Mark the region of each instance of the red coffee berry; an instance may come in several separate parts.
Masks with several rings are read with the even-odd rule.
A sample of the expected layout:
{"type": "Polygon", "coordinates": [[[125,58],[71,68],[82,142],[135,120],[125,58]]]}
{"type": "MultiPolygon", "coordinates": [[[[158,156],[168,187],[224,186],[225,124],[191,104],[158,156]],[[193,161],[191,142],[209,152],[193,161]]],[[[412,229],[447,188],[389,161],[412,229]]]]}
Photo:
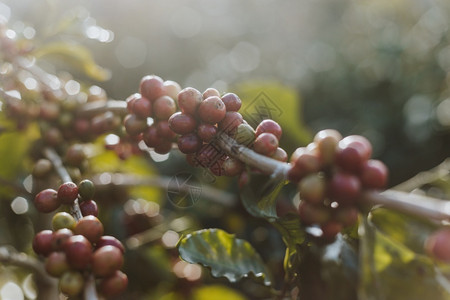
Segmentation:
{"type": "Polygon", "coordinates": [[[92,267],[93,273],[97,276],[102,277],[106,277],[114,274],[114,272],[118,270],[122,267],[123,263],[123,255],[120,249],[113,246],[107,245],[100,248],[95,251],[92,257],[92,267]]]}
{"type": "Polygon", "coordinates": [[[342,168],[350,172],[357,173],[361,170],[363,164],[370,158],[372,151],[372,147],[370,143],[365,137],[359,136],[354,135],[352,136],[348,136],[341,140],[338,145],[336,156],[336,163],[342,168]]]}
{"type": "Polygon", "coordinates": [[[215,96],[220,97],[220,93],[217,89],[213,88],[207,88],[202,95],[203,99],[207,99],[208,97],[215,96]]]}
{"type": "Polygon", "coordinates": [[[227,111],[235,111],[237,112],[241,108],[242,102],[241,100],[236,94],[232,93],[225,93],[221,98],[225,105],[227,111]]]}
{"type": "Polygon", "coordinates": [[[334,213],[333,218],[333,219],[342,224],[343,227],[347,227],[352,226],[356,224],[358,220],[358,210],[356,207],[352,206],[349,206],[345,207],[338,207],[334,213]]]}
{"type": "Polygon", "coordinates": [[[198,151],[202,145],[202,142],[200,138],[194,133],[188,133],[190,134],[183,135],[179,137],[177,142],[179,151],[180,151],[185,154],[194,153],[198,151]]]}
{"type": "Polygon", "coordinates": [[[104,229],[103,225],[97,217],[90,215],[86,216],[85,216],[79,220],[76,224],[74,231],[75,234],[84,236],[85,237],[92,243],[96,243],[101,237],[103,235],[104,229]]]}
{"type": "Polygon", "coordinates": [[[155,146],[153,150],[157,153],[160,154],[166,154],[170,152],[172,148],[172,140],[162,139],[160,143],[155,146]]]}
{"type": "Polygon", "coordinates": [[[143,135],[143,139],[145,143],[148,147],[153,148],[162,142],[163,138],[161,138],[158,134],[157,129],[155,124],[153,124],[144,131],[143,135]]]}
{"type": "Polygon", "coordinates": [[[213,96],[208,98],[201,102],[199,106],[197,111],[198,115],[203,122],[211,124],[215,124],[221,121],[225,116],[226,112],[226,108],[223,102],[218,96],[213,96]]]}
{"type": "Polygon", "coordinates": [[[32,242],[32,247],[35,253],[39,255],[46,256],[48,256],[53,250],[52,244],[53,236],[53,232],[50,230],[43,230],[36,234],[32,242]]]}
{"type": "Polygon", "coordinates": [[[301,222],[308,225],[317,224],[323,224],[331,218],[331,214],[330,209],[322,205],[317,205],[309,203],[305,201],[301,201],[298,207],[298,212],[301,222]]]}
{"type": "Polygon", "coordinates": [[[368,160],[363,164],[360,175],[360,179],[363,187],[371,189],[381,189],[385,187],[387,180],[388,174],[388,170],[386,166],[382,162],[378,160],[368,160]]]}
{"type": "Polygon", "coordinates": [[[95,201],[93,200],[86,200],[88,201],[84,201],[79,204],[82,215],[85,216],[91,215],[97,217],[98,215],[98,207],[95,201]]]}
{"type": "Polygon", "coordinates": [[[127,109],[129,113],[134,113],[133,107],[134,105],[134,103],[137,99],[142,98],[141,94],[137,93],[135,93],[126,98],[127,109]]]}
{"type": "Polygon", "coordinates": [[[64,294],[68,296],[73,297],[78,295],[82,292],[84,285],[84,280],[83,276],[80,272],[74,271],[67,271],[62,274],[62,275],[59,281],[59,290],[64,294]]]}
{"type": "Polygon", "coordinates": [[[168,96],[163,96],[156,99],[153,104],[153,114],[156,119],[161,120],[168,120],[170,116],[176,112],[176,104],[174,100],[168,96]]]}
{"type": "Polygon", "coordinates": [[[119,295],[125,291],[128,284],[128,280],[127,275],[120,271],[116,271],[113,275],[103,279],[102,280],[100,284],[99,289],[102,294],[107,297],[119,295]]]}
{"type": "Polygon", "coordinates": [[[183,113],[193,115],[195,115],[196,112],[198,107],[203,100],[202,95],[199,91],[194,88],[190,87],[188,87],[184,89],[178,94],[177,102],[178,100],[178,105],[183,113]]]}
{"type": "Polygon", "coordinates": [[[92,256],[92,246],[88,239],[81,235],[75,235],[69,238],[68,238],[63,247],[67,257],[67,259],[71,267],[75,269],[82,270],[86,269],[90,265],[92,256]]]}
{"type": "Polygon", "coordinates": [[[162,79],[158,76],[154,75],[147,75],[141,79],[139,90],[141,95],[151,101],[153,101],[160,97],[164,95],[165,90],[164,89],[164,83],[162,79]]]}
{"type": "Polygon", "coordinates": [[[213,140],[216,135],[217,131],[217,127],[211,124],[205,123],[201,123],[197,128],[197,134],[200,138],[202,140],[206,143],[207,143],[213,140]]]}
{"type": "Polygon", "coordinates": [[[34,199],[34,203],[38,211],[43,213],[47,213],[51,212],[55,210],[60,206],[60,202],[58,200],[57,195],[57,191],[56,191],[52,189],[45,189],[36,195],[34,199]]]}
{"type": "Polygon", "coordinates": [[[191,115],[182,113],[183,112],[177,112],[170,117],[168,121],[169,126],[172,131],[176,133],[181,135],[190,133],[194,131],[197,125],[197,122],[195,118],[191,115]]]}
{"type": "Polygon", "coordinates": [[[310,203],[317,204],[322,203],[325,198],[326,194],[326,181],[324,177],[317,173],[314,173],[307,176],[300,180],[298,187],[300,194],[301,199],[310,203]]]}
{"type": "Polygon", "coordinates": [[[73,144],[68,148],[64,159],[66,164],[69,166],[78,167],[82,165],[86,158],[86,155],[84,150],[84,146],[80,144],[73,144]]]}
{"type": "Polygon", "coordinates": [[[181,90],[181,89],[180,85],[176,82],[174,81],[168,80],[163,82],[163,90],[165,95],[167,95],[173,99],[177,99],[178,94],[181,90]]]}
{"type": "Polygon", "coordinates": [[[61,228],[63,229],[56,230],[53,234],[52,243],[52,247],[54,251],[61,251],[65,250],[63,248],[65,243],[73,234],[72,230],[71,230],[67,228],[61,228]]]}
{"type": "Polygon", "coordinates": [[[232,111],[230,112],[226,112],[225,116],[222,120],[218,125],[219,131],[225,132],[226,133],[230,135],[234,135],[236,133],[238,126],[242,124],[243,122],[243,118],[241,114],[237,112],[232,111]]]}
{"type": "Polygon", "coordinates": [[[63,212],[58,212],[53,216],[52,221],[52,227],[54,231],[61,229],[66,228],[70,230],[73,230],[75,226],[76,222],[73,216],[72,217],[69,213],[63,212]]]}
{"type": "Polygon", "coordinates": [[[145,97],[141,97],[134,100],[132,111],[136,116],[140,118],[145,119],[152,116],[152,111],[153,113],[152,106],[152,102],[146,98],[145,97]]]}
{"type": "Polygon", "coordinates": [[[243,171],[240,175],[238,181],[238,185],[240,189],[242,189],[248,184],[250,177],[249,179],[249,175],[247,171],[243,171]]]}
{"type": "Polygon", "coordinates": [[[425,250],[428,254],[437,259],[444,262],[450,262],[450,228],[441,228],[428,237],[428,238],[425,242],[425,250]]]}
{"type": "Polygon", "coordinates": [[[62,184],[61,184],[59,188],[58,187],[57,195],[58,201],[63,204],[67,204],[69,205],[73,203],[78,196],[78,188],[76,184],[72,182],[66,182],[62,184]]]}
{"type": "Polygon", "coordinates": [[[278,140],[276,136],[274,134],[270,133],[261,133],[255,140],[253,146],[254,151],[261,154],[268,156],[272,156],[276,151],[278,147],[278,140]]]}
{"type": "Polygon", "coordinates": [[[133,136],[135,136],[139,134],[144,131],[147,127],[147,121],[144,119],[139,119],[136,115],[132,114],[130,114],[124,117],[124,126],[127,133],[133,136]]]}
{"type": "Polygon", "coordinates": [[[355,176],[347,173],[337,172],[332,177],[329,183],[328,191],[329,197],[336,201],[342,205],[350,205],[354,204],[360,194],[361,186],[359,179],[355,176]]]}
{"type": "Polygon", "coordinates": [[[102,236],[98,241],[96,244],[96,247],[97,249],[105,246],[113,246],[119,249],[122,253],[122,254],[125,253],[125,249],[122,243],[116,238],[112,236],[102,236]]]}
{"type": "Polygon", "coordinates": [[[291,158],[292,161],[295,153],[295,159],[291,168],[288,173],[288,179],[294,182],[298,182],[306,175],[320,171],[321,165],[319,157],[314,153],[307,151],[306,148],[298,148],[291,158]]]}
{"type": "Polygon", "coordinates": [[[59,277],[64,273],[70,270],[70,267],[66,257],[66,254],[63,252],[52,252],[48,257],[45,262],[45,268],[48,274],[54,277],[59,277]]]}
{"type": "Polygon", "coordinates": [[[267,120],[264,120],[257,126],[256,131],[256,135],[257,137],[263,133],[265,133],[265,132],[274,134],[278,140],[280,140],[282,135],[282,129],[280,125],[276,122],[270,119],[265,119],[267,120]]]}
{"type": "Polygon", "coordinates": [[[170,129],[169,122],[164,120],[165,121],[158,121],[156,125],[157,133],[159,136],[167,140],[172,140],[176,137],[176,133],[170,129]]]}
{"type": "Polygon", "coordinates": [[[330,220],[325,223],[321,225],[322,234],[322,238],[323,238],[327,240],[333,240],[339,232],[341,232],[343,228],[342,224],[338,222],[333,220],[330,220]]]}
{"type": "Polygon", "coordinates": [[[287,162],[288,158],[288,156],[285,150],[279,147],[278,147],[276,151],[271,157],[272,158],[279,161],[283,162],[287,162]]]}
{"type": "Polygon", "coordinates": [[[244,169],[244,164],[238,160],[229,157],[227,158],[226,158],[222,165],[223,174],[227,176],[236,176],[240,174],[244,169]]]}

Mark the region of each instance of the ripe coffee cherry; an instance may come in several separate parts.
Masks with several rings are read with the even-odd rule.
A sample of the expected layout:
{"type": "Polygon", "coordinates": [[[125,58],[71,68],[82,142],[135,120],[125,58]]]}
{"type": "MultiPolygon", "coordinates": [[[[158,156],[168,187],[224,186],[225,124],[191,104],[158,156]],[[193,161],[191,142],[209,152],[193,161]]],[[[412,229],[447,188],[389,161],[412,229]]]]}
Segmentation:
{"type": "Polygon", "coordinates": [[[66,182],[62,184],[61,184],[57,192],[57,196],[59,203],[71,205],[75,200],[78,196],[78,188],[76,184],[72,182],[66,182]]]}
{"type": "Polygon", "coordinates": [[[196,112],[198,107],[203,100],[202,94],[197,90],[196,89],[191,87],[188,87],[179,92],[178,97],[177,96],[178,105],[183,113],[193,115],[195,115],[196,112]]]}
{"type": "Polygon", "coordinates": [[[326,195],[326,182],[325,178],[318,173],[313,173],[305,177],[299,182],[298,186],[300,193],[300,198],[303,200],[313,204],[317,204],[322,203],[326,195]]]}
{"type": "Polygon", "coordinates": [[[126,98],[127,109],[129,113],[134,113],[133,106],[134,106],[134,102],[138,99],[142,98],[141,94],[137,93],[135,93],[126,98]]]}
{"type": "Polygon", "coordinates": [[[107,297],[114,296],[118,295],[124,292],[128,284],[128,280],[127,275],[120,271],[116,271],[113,275],[103,279],[102,280],[100,284],[99,289],[102,294],[107,297]]]}
{"type": "Polygon", "coordinates": [[[328,165],[333,163],[335,158],[336,150],[338,144],[341,139],[342,141],[342,135],[338,131],[331,129],[320,130],[314,137],[314,142],[317,146],[321,160],[324,165],[328,165]]]}
{"type": "Polygon", "coordinates": [[[145,143],[148,147],[153,148],[155,147],[162,142],[163,139],[158,135],[157,129],[155,124],[153,124],[153,125],[149,127],[144,131],[143,135],[143,139],[145,143]]]}
{"type": "Polygon", "coordinates": [[[322,205],[316,205],[309,203],[305,201],[301,201],[298,207],[298,212],[301,222],[308,225],[317,224],[323,224],[331,219],[331,214],[330,209],[322,205]]]}
{"type": "Polygon", "coordinates": [[[52,221],[52,227],[54,231],[61,229],[66,228],[70,230],[74,230],[76,222],[74,218],[69,213],[63,212],[58,212],[53,216],[52,221]]]}
{"type": "Polygon", "coordinates": [[[132,110],[133,113],[140,118],[145,119],[152,116],[152,111],[153,113],[152,106],[152,102],[146,98],[145,97],[141,97],[134,100],[132,110]]]}
{"type": "Polygon", "coordinates": [[[238,186],[241,190],[242,189],[248,184],[249,180],[250,180],[249,175],[247,171],[243,171],[240,175],[238,181],[238,186]]]}
{"type": "Polygon", "coordinates": [[[170,152],[172,148],[172,140],[162,139],[160,143],[155,146],[153,150],[157,153],[160,154],[166,154],[170,152]]]}
{"type": "Polygon", "coordinates": [[[139,119],[136,115],[132,114],[130,114],[124,117],[124,125],[127,133],[133,136],[135,136],[144,131],[147,127],[147,121],[143,119],[139,119]]]}
{"type": "Polygon", "coordinates": [[[187,154],[194,153],[198,151],[202,145],[202,142],[200,138],[194,133],[188,133],[190,134],[183,135],[179,137],[177,142],[179,151],[180,151],[185,154],[187,154]]]}
{"type": "Polygon", "coordinates": [[[32,242],[32,247],[35,253],[39,255],[48,256],[53,250],[52,244],[53,236],[53,232],[50,230],[43,230],[36,234],[32,242]]]}
{"type": "Polygon", "coordinates": [[[217,133],[217,127],[211,124],[205,123],[201,123],[197,128],[197,134],[200,138],[202,140],[206,143],[207,143],[213,140],[217,133]]]}
{"type": "Polygon", "coordinates": [[[63,273],[59,281],[59,290],[64,294],[68,296],[72,297],[76,296],[82,292],[84,285],[84,279],[81,273],[76,271],[68,271],[64,273],[63,273]]]}
{"type": "Polygon", "coordinates": [[[193,132],[197,126],[197,122],[193,116],[188,114],[180,113],[182,112],[177,112],[170,117],[168,121],[169,126],[172,131],[176,133],[181,135],[193,132]]]}
{"type": "Polygon", "coordinates": [[[332,199],[337,201],[340,205],[350,205],[355,204],[357,199],[360,194],[361,186],[359,179],[355,176],[347,173],[338,172],[334,174],[329,183],[329,195],[332,199]]]}
{"type": "Polygon", "coordinates": [[[58,200],[57,195],[57,191],[56,191],[52,189],[45,189],[36,195],[34,199],[34,203],[38,211],[43,213],[47,213],[51,212],[55,210],[60,206],[60,202],[58,200]]]}
{"type": "Polygon", "coordinates": [[[308,174],[317,172],[321,169],[321,165],[320,160],[316,153],[310,152],[305,148],[298,148],[294,153],[291,158],[291,163],[293,164],[292,168],[288,171],[288,179],[294,182],[299,182],[302,178],[308,174]]]}
{"type": "Polygon", "coordinates": [[[272,158],[279,161],[283,162],[287,162],[288,158],[288,156],[285,150],[279,147],[278,147],[276,151],[271,157],[272,158]]]}
{"type": "Polygon", "coordinates": [[[168,120],[170,116],[176,112],[176,104],[174,100],[168,96],[164,96],[157,98],[153,104],[153,113],[156,119],[161,120],[168,120]]]}
{"type": "Polygon", "coordinates": [[[52,243],[52,247],[54,251],[62,251],[65,243],[69,237],[73,236],[73,233],[70,229],[64,228],[61,229],[57,230],[53,233],[52,243]]]}
{"type": "Polygon", "coordinates": [[[425,250],[428,254],[437,259],[444,262],[450,262],[450,228],[442,228],[435,232],[430,236],[428,238],[425,242],[425,250]]]}
{"type": "Polygon", "coordinates": [[[82,165],[86,158],[86,154],[85,154],[83,145],[79,144],[74,144],[69,147],[66,153],[65,157],[65,161],[68,166],[78,167],[82,165]]]}
{"type": "Polygon", "coordinates": [[[215,96],[220,97],[220,93],[217,89],[213,88],[209,88],[205,90],[202,96],[204,98],[202,99],[207,99],[208,97],[215,96]]]}
{"type": "Polygon", "coordinates": [[[222,165],[223,174],[227,176],[236,176],[240,174],[244,169],[244,165],[240,161],[230,157],[229,157],[227,158],[226,158],[222,165]]]}
{"type": "Polygon", "coordinates": [[[176,82],[174,81],[168,80],[164,82],[163,85],[164,94],[167,95],[173,99],[177,99],[178,94],[181,90],[181,89],[180,85],[176,82]]]}
{"type": "Polygon", "coordinates": [[[176,137],[176,133],[174,131],[173,132],[169,126],[169,122],[167,121],[158,121],[156,125],[157,130],[157,134],[161,137],[167,140],[172,140],[176,137]]]}
{"type": "Polygon", "coordinates": [[[334,239],[339,232],[342,231],[343,227],[341,223],[338,222],[333,220],[330,220],[325,223],[321,225],[322,233],[322,238],[327,239],[325,240],[330,240],[334,239]]]}
{"type": "Polygon", "coordinates": [[[82,215],[85,216],[91,215],[97,217],[98,215],[98,207],[95,201],[93,200],[86,200],[88,201],[84,201],[79,204],[82,215]]]}
{"type": "Polygon", "coordinates": [[[274,134],[278,140],[280,140],[282,135],[282,129],[280,125],[276,122],[270,119],[265,119],[267,120],[264,120],[257,126],[256,131],[256,135],[257,137],[263,133],[265,133],[265,132],[274,134]]]}
{"type": "Polygon", "coordinates": [[[106,277],[114,274],[114,272],[118,270],[122,267],[123,263],[123,255],[119,248],[113,246],[107,245],[96,250],[92,257],[92,269],[95,275],[101,277],[106,277]]]}
{"type": "Polygon", "coordinates": [[[92,243],[96,243],[100,238],[103,235],[104,229],[103,225],[97,217],[90,215],[89,215],[80,219],[76,224],[74,231],[75,234],[84,236],[85,237],[92,243]]]}
{"type": "Polygon", "coordinates": [[[358,210],[356,207],[352,206],[347,206],[349,207],[338,207],[334,213],[333,218],[335,220],[343,225],[343,227],[347,227],[352,226],[356,224],[358,220],[358,210]]]}
{"type": "Polygon", "coordinates": [[[64,246],[64,250],[66,254],[69,263],[71,267],[80,270],[86,269],[91,262],[92,254],[92,246],[88,239],[81,235],[75,235],[69,238],[68,238],[64,246]]]}
{"type": "Polygon", "coordinates": [[[54,277],[59,277],[64,273],[70,270],[70,267],[67,260],[66,255],[64,252],[52,252],[48,257],[45,262],[45,268],[48,274],[54,277]]]}
{"type": "Polygon", "coordinates": [[[276,151],[278,147],[278,140],[276,136],[274,134],[270,133],[263,133],[256,137],[256,138],[254,142],[253,149],[258,153],[268,156],[272,156],[276,151]]]}
{"type": "Polygon", "coordinates": [[[147,75],[141,79],[139,90],[141,95],[151,101],[153,101],[160,97],[164,95],[165,90],[164,89],[164,83],[162,79],[158,76],[154,75],[147,75]]]}
{"type": "Polygon", "coordinates": [[[198,115],[203,122],[211,124],[215,124],[221,121],[225,116],[226,112],[226,108],[223,102],[218,96],[213,96],[208,98],[201,102],[198,108],[198,115]]]}
{"type": "Polygon", "coordinates": [[[337,151],[336,156],[336,163],[342,168],[350,172],[356,173],[360,171],[363,165],[370,157],[372,152],[372,148],[370,143],[365,137],[359,136],[354,135],[352,136],[348,136],[343,139],[339,142],[337,151]]]}
{"type": "Polygon", "coordinates": [[[116,238],[112,236],[102,236],[96,244],[96,248],[98,249],[105,246],[113,246],[119,249],[122,253],[122,254],[125,253],[125,249],[122,243],[116,238]]]}
{"type": "Polygon", "coordinates": [[[51,171],[53,167],[51,162],[47,159],[39,159],[35,164],[33,168],[32,175],[36,178],[42,178],[46,176],[51,171]]]}
{"type": "Polygon", "coordinates": [[[243,118],[241,114],[237,112],[231,111],[233,112],[226,112],[225,116],[222,120],[218,125],[219,130],[226,133],[230,135],[234,135],[237,131],[237,127],[243,123],[243,118]]]}
{"type": "Polygon", "coordinates": [[[227,111],[236,111],[236,113],[240,109],[242,104],[241,100],[236,94],[232,93],[225,93],[221,98],[225,105],[227,111]]]}
{"type": "Polygon", "coordinates": [[[91,200],[93,197],[95,193],[95,187],[94,183],[91,180],[85,179],[78,183],[78,192],[83,201],[86,200],[91,200]]]}
{"type": "Polygon", "coordinates": [[[360,175],[360,179],[363,187],[371,189],[381,189],[385,187],[387,179],[388,174],[388,170],[386,166],[382,162],[378,160],[368,160],[363,164],[360,175]]]}

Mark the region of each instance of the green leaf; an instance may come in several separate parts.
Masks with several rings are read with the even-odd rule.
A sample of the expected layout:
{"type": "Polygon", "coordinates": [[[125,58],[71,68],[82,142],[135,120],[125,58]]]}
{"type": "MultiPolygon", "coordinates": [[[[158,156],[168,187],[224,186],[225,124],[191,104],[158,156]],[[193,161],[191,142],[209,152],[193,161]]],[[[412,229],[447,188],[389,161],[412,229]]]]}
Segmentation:
{"type": "Polygon", "coordinates": [[[181,258],[186,261],[192,263],[198,263],[211,268],[212,275],[216,277],[225,277],[231,282],[235,282],[252,274],[258,278],[262,278],[265,285],[270,285],[272,281],[269,272],[258,253],[255,250],[247,241],[240,239],[219,229],[205,229],[191,233],[179,240],[178,248],[181,258]]]}
{"type": "Polygon", "coordinates": [[[208,300],[212,299],[217,300],[244,300],[246,299],[243,295],[232,289],[228,287],[220,285],[210,285],[204,286],[198,288],[193,291],[192,300],[208,300]]]}
{"type": "Polygon", "coordinates": [[[248,212],[255,217],[266,218],[270,220],[273,220],[277,218],[276,205],[276,200],[280,191],[287,182],[269,177],[271,176],[254,173],[249,173],[249,181],[240,191],[242,203],[248,212]]]}
{"type": "Polygon", "coordinates": [[[54,43],[49,43],[35,50],[33,54],[38,58],[40,58],[48,56],[52,58],[61,58],[62,62],[70,64],[74,68],[83,72],[87,76],[98,81],[104,81],[110,78],[110,72],[96,64],[90,51],[82,45],[74,43],[64,42],[52,42],[54,43]]]}
{"type": "Polygon", "coordinates": [[[430,258],[426,256],[416,254],[407,247],[381,232],[368,220],[364,220],[360,227],[361,237],[360,256],[361,274],[360,278],[359,295],[359,299],[385,299],[408,300],[437,299],[441,300],[446,299],[450,299],[450,289],[449,274],[448,270],[438,268],[430,258]]]}

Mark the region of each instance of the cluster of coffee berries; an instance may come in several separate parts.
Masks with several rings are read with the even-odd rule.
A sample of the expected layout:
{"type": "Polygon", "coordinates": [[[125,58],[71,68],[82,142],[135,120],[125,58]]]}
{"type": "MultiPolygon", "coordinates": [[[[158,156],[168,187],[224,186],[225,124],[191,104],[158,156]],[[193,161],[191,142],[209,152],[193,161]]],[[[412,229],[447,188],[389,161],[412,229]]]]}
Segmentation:
{"type": "Polygon", "coordinates": [[[64,204],[67,205],[73,205],[76,199],[78,199],[81,212],[83,216],[91,215],[96,216],[98,215],[98,210],[96,202],[92,199],[95,192],[95,187],[92,181],[86,179],[81,181],[78,185],[72,182],[66,182],[60,185],[57,191],[50,188],[41,191],[35,196],[34,201],[35,206],[39,212],[45,213],[49,213],[54,211],[64,204]]]}
{"type": "Polygon", "coordinates": [[[317,133],[313,142],[306,147],[299,148],[292,154],[290,162],[292,166],[288,174],[289,180],[297,184],[301,200],[298,210],[302,222],[309,225],[314,224],[320,225],[324,238],[332,238],[345,227],[355,224],[358,219],[358,201],[363,190],[381,189],[386,185],[388,171],[385,165],[380,161],[371,159],[372,147],[369,141],[361,136],[354,135],[343,138],[340,133],[334,130],[327,129],[317,133]]]}
{"type": "Polygon", "coordinates": [[[176,112],[177,108],[175,100],[179,91],[181,90],[179,84],[173,81],[163,81],[160,77],[153,75],[149,75],[142,78],[140,83],[139,92],[128,97],[126,101],[129,114],[124,118],[124,125],[127,133],[138,141],[143,140],[148,147],[153,148],[156,153],[163,154],[168,153],[172,148],[172,143],[175,141],[176,135],[169,127],[168,118],[176,112]]]}
{"type": "Polygon", "coordinates": [[[119,270],[123,264],[123,258],[124,248],[121,242],[112,236],[103,236],[103,224],[95,216],[86,216],[77,221],[68,213],[56,213],[52,221],[53,230],[44,230],[36,234],[33,240],[32,247],[36,254],[45,257],[45,268],[48,274],[59,279],[59,288],[62,293],[70,297],[78,295],[83,291],[87,277],[92,273],[97,279],[98,289],[105,297],[118,295],[126,289],[128,282],[127,276],[119,270]]]}

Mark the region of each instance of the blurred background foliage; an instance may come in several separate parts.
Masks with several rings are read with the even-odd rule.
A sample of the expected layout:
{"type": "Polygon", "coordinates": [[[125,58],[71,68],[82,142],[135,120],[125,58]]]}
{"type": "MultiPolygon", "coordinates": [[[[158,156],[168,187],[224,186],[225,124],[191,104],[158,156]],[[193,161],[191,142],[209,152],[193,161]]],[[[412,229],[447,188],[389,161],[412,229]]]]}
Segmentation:
{"type": "MultiPolygon", "coordinates": [[[[9,19],[9,26],[25,45],[29,42],[44,69],[63,78],[74,78],[101,86],[111,99],[123,99],[137,91],[140,79],[147,74],[154,74],[202,90],[212,86],[222,92],[235,91],[244,101],[244,117],[251,119],[255,111],[254,103],[269,102],[268,116],[281,123],[285,132],[280,144],[290,153],[298,146],[307,144],[317,130],[334,127],[345,135],[358,134],[366,136],[374,146],[374,156],[387,164],[391,172],[390,187],[442,162],[450,153],[450,45],[450,3],[446,0],[339,0],[290,0],[286,1],[264,0],[239,1],[173,0],[139,1],[0,0],[0,14],[9,19]]],[[[201,200],[192,208],[178,210],[165,201],[165,191],[152,188],[111,188],[103,181],[105,188],[99,190],[97,199],[107,232],[119,237],[129,247],[125,269],[130,279],[130,287],[125,299],[179,299],[183,295],[196,299],[238,299],[266,297],[271,293],[259,284],[247,279],[231,288],[224,278],[212,281],[208,274],[179,260],[174,243],[184,231],[209,227],[222,228],[250,241],[270,268],[279,289],[283,275],[282,262],[285,249],[278,233],[264,221],[249,217],[241,203],[229,207],[201,200]],[[144,232],[138,239],[129,238],[144,232]]],[[[17,197],[21,187],[2,189],[0,208],[0,244],[12,244],[17,250],[31,253],[29,242],[34,232],[48,227],[50,216],[39,216],[31,206],[23,212],[24,203],[29,203],[29,196],[17,197]]],[[[121,172],[150,176],[157,174],[168,176],[187,170],[206,180],[201,170],[192,170],[178,153],[171,154],[171,159],[154,164],[144,164],[145,158],[134,158],[124,163],[94,144],[90,161],[92,173],[121,172]]],[[[19,179],[20,184],[27,178],[21,168],[31,170],[31,162],[23,159],[30,139],[36,138],[36,129],[29,128],[26,135],[2,135],[0,151],[2,165],[0,176],[5,179],[19,179]]],[[[28,274],[17,272],[15,267],[0,266],[0,282],[19,285],[27,299],[35,299],[28,274]]],[[[234,180],[218,178],[213,185],[237,196],[234,180]]],[[[438,186],[448,194],[448,180],[438,186]]],[[[284,197],[293,198],[289,188],[284,197]]],[[[17,287],[9,287],[0,291],[11,291],[17,287]]]]}

